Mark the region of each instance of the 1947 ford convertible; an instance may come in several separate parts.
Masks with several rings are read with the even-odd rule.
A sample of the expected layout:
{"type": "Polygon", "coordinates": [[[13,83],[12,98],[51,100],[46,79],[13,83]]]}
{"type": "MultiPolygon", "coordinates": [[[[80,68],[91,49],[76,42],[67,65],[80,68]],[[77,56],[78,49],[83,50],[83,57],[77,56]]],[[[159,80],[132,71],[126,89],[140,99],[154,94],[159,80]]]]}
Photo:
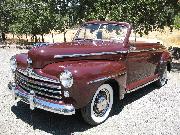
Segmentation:
{"type": "Polygon", "coordinates": [[[30,105],[30,109],[38,108],[59,114],[70,115],[74,114],[77,109],[81,109],[82,116],[86,122],[92,125],[96,125],[105,121],[108,117],[112,109],[115,98],[120,100],[123,99],[125,94],[133,91],[152,83],[160,87],[166,84],[167,72],[171,70],[171,58],[170,54],[162,44],[158,42],[137,41],[135,42],[130,40],[131,29],[131,25],[127,23],[121,22],[91,21],[82,25],[75,36],[72,42],[48,44],[49,45],[35,47],[28,51],[28,53],[18,54],[12,57],[10,61],[14,79],[14,81],[9,83],[9,87],[15,98],[20,100],[30,105]]]}

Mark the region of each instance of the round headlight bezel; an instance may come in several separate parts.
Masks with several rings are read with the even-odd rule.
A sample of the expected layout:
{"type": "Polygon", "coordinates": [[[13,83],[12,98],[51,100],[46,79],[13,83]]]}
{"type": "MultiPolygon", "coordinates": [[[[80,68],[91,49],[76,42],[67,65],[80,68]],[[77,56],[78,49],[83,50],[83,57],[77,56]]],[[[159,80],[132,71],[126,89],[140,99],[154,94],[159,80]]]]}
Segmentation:
{"type": "Polygon", "coordinates": [[[16,71],[17,67],[17,62],[15,57],[13,55],[10,60],[10,66],[13,73],[16,71]]]}
{"type": "Polygon", "coordinates": [[[73,83],[73,76],[71,72],[67,70],[65,70],[60,74],[59,78],[61,83],[64,88],[68,88],[72,87],[73,83]]]}

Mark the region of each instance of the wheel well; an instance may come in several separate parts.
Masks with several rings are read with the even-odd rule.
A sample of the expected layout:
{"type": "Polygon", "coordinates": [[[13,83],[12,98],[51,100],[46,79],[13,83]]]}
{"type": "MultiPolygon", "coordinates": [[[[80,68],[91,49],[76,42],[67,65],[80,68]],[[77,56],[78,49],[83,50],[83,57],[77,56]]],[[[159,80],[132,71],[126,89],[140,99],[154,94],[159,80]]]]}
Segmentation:
{"type": "Polygon", "coordinates": [[[119,99],[119,96],[120,92],[119,94],[120,90],[119,92],[120,87],[117,81],[113,79],[111,79],[105,82],[106,83],[107,83],[112,87],[114,92],[113,91],[114,98],[117,102],[117,99],[119,99]]]}

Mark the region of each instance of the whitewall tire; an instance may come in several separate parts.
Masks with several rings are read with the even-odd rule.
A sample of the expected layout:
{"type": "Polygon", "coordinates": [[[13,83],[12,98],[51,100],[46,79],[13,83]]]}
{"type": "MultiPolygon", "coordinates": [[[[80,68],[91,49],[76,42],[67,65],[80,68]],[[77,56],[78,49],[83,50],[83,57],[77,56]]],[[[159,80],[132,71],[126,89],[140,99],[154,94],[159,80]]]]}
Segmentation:
{"type": "Polygon", "coordinates": [[[167,67],[165,67],[165,69],[163,71],[162,75],[160,75],[160,78],[157,82],[156,80],[156,84],[159,88],[160,87],[164,86],[167,82],[167,67]]]}
{"type": "Polygon", "coordinates": [[[90,103],[85,107],[81,109],[82,115],[84,119],[88,124],[93,125],[97,125],[103,122],[108,118],[112,108],[113,102],[113,88],[108,84],[102,84],[95,93],[90,103]]]}

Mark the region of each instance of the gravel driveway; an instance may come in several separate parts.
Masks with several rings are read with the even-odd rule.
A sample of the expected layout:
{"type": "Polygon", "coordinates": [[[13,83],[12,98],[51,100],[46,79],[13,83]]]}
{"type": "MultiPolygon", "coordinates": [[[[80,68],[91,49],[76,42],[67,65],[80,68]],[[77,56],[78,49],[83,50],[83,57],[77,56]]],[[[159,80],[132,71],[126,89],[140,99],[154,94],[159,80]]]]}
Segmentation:
{"type": "Polygon", "coordinates": [[[0,75],[1,79],[0,84],[0,134],[5,135],[15,134],[20,135],[31,135],[38,134],[36,135],[58,134],[93,134],[91,135],[98,134],[107,135],[111,134],[120,135],[135,135],[139,134],[156,135],[180,135],[180,67],[178,70],[178,65],[176,64],[177,69],[170,73],[168,83],[162,88],[158,89],[152,84],[144,88],[130,94],[126,95],[125,99],[117,104],[114,111],[112,116],[104,123],[98,126],[94,127],[88,125],[84,123],[79,113],[75,115],[71,116],[66,116],[55,114],[41,110],[30,111],[29,106],[23,103],[19,102],[17,107],[15,106],[12,98],[7,86],[11,74],[9,64],[9,60],[12,55],[22,52],[26,52],[26,50],[10,49],[0,49],[0,75]]]}

